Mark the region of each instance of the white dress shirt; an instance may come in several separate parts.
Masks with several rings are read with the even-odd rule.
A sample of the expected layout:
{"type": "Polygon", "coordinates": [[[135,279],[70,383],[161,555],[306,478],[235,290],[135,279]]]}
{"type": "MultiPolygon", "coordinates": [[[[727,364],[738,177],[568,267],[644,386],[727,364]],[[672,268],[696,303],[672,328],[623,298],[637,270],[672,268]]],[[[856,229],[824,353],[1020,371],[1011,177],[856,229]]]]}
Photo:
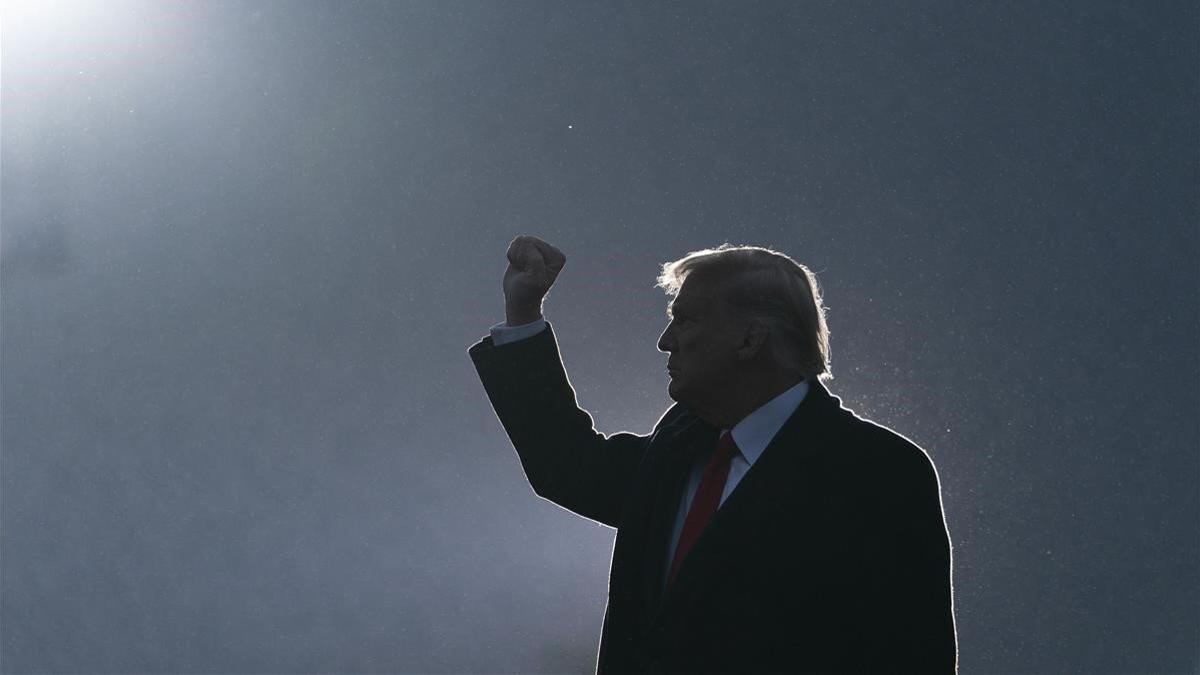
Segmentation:
{"type": "MultiPolygon", "coordinates": [[[[738,450],[731,459],[729,472],[719,504],[724,505],[726,500],[800,404],[810,388],[806,379],[801,381],[753,411],[734,426],[731,433],[738,450]]],[[[690,505],[698,490],[704,470],[716,446],[699,455],[693,466],[686,487],[679,504],[671,535],[664,576],[668,574],[690,505]]]]}
{"type": "MultiPolygon", "coordinates": [[[[734,426],[731,433],[739,451],[733,455],[729,472],[720,501],[722,505],[800,404],[808,392],[809,386],[807,380],[802,380],[749,414],[734,426]]],[[[700,454],[693,465],[684,493],[681,498],[672,530],[664,571],[666,578],[691,502],[699,488],[703,472],[715,447],[700,454]]],[[[531,337],[542,331],[548,323],[542,318],[528,324],[510,327],[504,321],[491,327],[491,335],[495,346],[531,337]]]]}

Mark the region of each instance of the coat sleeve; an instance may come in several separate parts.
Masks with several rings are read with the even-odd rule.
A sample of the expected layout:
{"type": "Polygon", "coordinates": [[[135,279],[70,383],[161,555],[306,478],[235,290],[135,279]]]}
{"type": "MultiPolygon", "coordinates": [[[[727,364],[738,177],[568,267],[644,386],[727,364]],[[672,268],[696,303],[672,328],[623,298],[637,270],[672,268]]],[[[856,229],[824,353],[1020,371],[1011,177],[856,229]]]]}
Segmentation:
{"type": "Polygon", "coordinates": [[[575,393],[566,376],[552,328],[549,324],[535,336],[496,347],[487,336],[468,351],[494,410],[518,454],[529,483],[536,494],[575,513],[612,527],[617,527],[638,466],[652,437],[623,432],[606,436],[596,431],[591,416],[577,405],[575,393]]]}
{"type": "Polygon", "coordinates": [[[891,476],[880,503],[879,517],[883,526],[866,562],[870,575],[868,581],[869,606],[862,608],[865,657],[870,659],[869,670],[873,672],[953,674],[957,672],[957,645],[953,609],[951,547],[942,507],[937,473],[927,453],[906,441],[893,455],[897,461],[890,462],[891,476]]]}

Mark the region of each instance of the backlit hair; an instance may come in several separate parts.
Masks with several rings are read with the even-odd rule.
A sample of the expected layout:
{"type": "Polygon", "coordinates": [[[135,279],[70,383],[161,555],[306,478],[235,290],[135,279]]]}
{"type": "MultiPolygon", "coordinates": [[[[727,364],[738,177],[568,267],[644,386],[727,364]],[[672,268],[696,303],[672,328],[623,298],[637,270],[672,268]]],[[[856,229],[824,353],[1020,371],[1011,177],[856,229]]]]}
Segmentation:
{"type": "Polygon", "coordinates": [[[677,295],[686,277],[699,272],[704,279],[714,281],[729,307],[762,320],[772,329],[772,336],[784,336],[784,343],[792,347],[774,350],[778,358],[791,361],[789,365],[801,371],[804,376],[824,380],[831,379],[829,336],[820,290],[816,277],[808,268],[781,252],[758,246],[736,246],[726,243],[714,248],[694,251],[675,261],[663,264],[656,284],[670,295],[677,295]]]}

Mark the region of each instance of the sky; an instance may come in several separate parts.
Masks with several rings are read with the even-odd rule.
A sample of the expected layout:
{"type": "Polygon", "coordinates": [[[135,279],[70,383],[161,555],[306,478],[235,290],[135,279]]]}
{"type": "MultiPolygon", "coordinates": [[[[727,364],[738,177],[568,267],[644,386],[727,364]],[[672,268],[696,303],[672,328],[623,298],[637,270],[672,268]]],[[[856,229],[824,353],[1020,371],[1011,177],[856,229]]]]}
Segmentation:
{"type": "Polygon", "coordinates": [[[950,536],[961,673],[1197,673],[1200,661],[1200,14],[1195,3],[787,2],[371,2],[79,0],[75,3],[5,2],[0,21],[0,672],[244,673],[591,672],[596,660],[614,532],[534,496],[466,353],[504,315],[501,283],[510,239],[532,233],[563,249],[569,261],[544,305],[579,401],[603,433],[647,433],[668,406],[666,356],[655,349],[669,298],[653,284],[662,263],[723,242],[772,246],[816,272],[829,309],[834,393],[850,408],[918,442],[936,463],[950,536]]]}

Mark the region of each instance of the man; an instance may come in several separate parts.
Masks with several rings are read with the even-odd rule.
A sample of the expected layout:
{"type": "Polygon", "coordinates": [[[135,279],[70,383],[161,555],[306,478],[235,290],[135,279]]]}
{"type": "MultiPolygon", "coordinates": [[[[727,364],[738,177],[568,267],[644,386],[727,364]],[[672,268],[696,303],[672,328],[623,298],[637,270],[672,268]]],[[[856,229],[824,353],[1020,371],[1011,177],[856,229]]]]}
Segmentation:
{"type": "Polygon", "coordinates": [[[658,283],[675,296],[657,348],[667,353],[672,405],[647,436],[623,432],[607,436],[595,432],[590,414],[579,408],[563,368],[553,331],[542,315],[541,303],[566,262],[561,251],[538,238],[520,235],[510,244],[504,282],[507,321],[469,350],[492,406],[517,451],[534,492],[576,513],[617,529],[597,672],[894,672],[955,673],[957,657],[952,601],[950,544],[943,517],[937,473],[925,452],[910,441],[843,408],[820,381],[828,376],[828,333],[815,276],[788,256],[765,248],[720,246],[665,264],[658,283]]]}

